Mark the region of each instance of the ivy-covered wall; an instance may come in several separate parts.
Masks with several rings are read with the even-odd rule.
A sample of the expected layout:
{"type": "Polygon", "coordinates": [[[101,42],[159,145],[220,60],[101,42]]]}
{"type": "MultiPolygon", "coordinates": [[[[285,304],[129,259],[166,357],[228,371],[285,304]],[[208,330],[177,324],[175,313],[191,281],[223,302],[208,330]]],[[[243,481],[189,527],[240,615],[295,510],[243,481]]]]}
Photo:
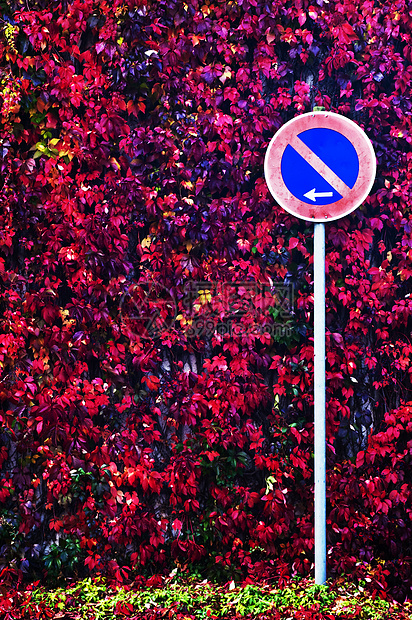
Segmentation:
{"type": "Polygon", "coordinates": [[[310,572],[313,567],[313,226],[290,216],[274,203],[263,178],[263,160],[269,140],[284,122],[316,105],[346,115],[363,127],[373,144],[379,161],[376,182],[368,200],[350,216],[327,225],[327,358],[328,560],[330,573],[375,571],[376,583],[389,586],[398,599],[410,595],[412,546],[410,462],[412,452],[411,363],[411,145],[412,15],[408,1],[282,0],[74,0],[1,0],[1,165],[0,213],[1,511],[0,555],[3,568],[29,579],[103,573],[120,579],[139,574],[149,576],[177,567],[219,577],[281,578],[310,572]]]}

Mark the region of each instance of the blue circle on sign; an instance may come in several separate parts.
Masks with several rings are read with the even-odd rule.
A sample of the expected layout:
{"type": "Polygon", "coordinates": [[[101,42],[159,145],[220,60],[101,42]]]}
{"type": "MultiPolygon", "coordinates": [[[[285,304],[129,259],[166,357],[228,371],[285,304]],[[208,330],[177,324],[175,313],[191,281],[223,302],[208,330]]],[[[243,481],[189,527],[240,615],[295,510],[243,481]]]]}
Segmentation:
{"type": "MultiPolygon", "coordinates": [[[[350,188],[354,186],[359,174],[359,158],[353,145],[345,136],[334,130],[326,128],[312,128],[300,133],[297,137],[325,164],[350,188]]],[[[342,195],[311,166],[309,162],[289,144],[285,148],[281,162],[281,173],[285,184],[293,196],[308,204],[325,205],[331,204],[341,199],[342,195]]]]}

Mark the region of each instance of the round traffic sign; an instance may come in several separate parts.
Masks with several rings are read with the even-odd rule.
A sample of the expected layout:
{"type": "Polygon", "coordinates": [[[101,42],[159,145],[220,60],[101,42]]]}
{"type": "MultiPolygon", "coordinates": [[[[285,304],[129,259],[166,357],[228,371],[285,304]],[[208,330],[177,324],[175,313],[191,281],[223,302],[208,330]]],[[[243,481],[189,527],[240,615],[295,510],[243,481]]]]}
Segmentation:
{"type": "Polygon", "coordinates": [[[266,154],[264,167],[266,181],[270,191],[280,206],[290,213],[302,219],[317,222],[332,221],[345,216],[361,205],[371,190],[376,174],[376,159],[372,144],[363,130],[353,121],[341,115],[330,112],[319,111],[303,114],[285,123],[270,141],[266,154]]]}

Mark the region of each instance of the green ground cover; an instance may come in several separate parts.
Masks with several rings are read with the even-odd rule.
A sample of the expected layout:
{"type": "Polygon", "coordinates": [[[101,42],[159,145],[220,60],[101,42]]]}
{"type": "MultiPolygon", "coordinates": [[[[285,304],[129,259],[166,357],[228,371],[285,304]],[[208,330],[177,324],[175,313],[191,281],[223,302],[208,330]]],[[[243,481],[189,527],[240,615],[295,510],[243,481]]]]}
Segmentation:
{"type": "Polygon", "coordinates": [[[316,585],[309,579],[293,580],[282,588],[269,585],[248,584],[240,586],[232,582],[222,586],[208,581],[182,579],[175,575],[168,579],[163,579],[160,586],[137,589],[130,585],[112,586],[102,578],[86,579],[65,587],[47,589],[38,584],[30,589],[12,594],[4,589],[0,602],[1,618],[11,620],[27,618],[73,620],[109,620],[128,617],[137,620],[156,620],[162,618],[181,620],[236,619],[241,618],[265,620],[348,620],[356,619],[367,620],[405,620],[412,617],[412,604],[407,602],[402,604],[382,598],[384,592],[377,592],[366,579],[355,584],[343,579],[329,580],[325,586],[316,585]]]}

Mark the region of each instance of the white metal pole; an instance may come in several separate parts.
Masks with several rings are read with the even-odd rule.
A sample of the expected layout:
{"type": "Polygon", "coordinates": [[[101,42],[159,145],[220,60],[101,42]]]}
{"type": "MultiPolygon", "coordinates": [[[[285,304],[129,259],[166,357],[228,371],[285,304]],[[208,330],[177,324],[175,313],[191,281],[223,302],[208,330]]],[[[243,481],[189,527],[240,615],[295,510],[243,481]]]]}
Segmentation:
{"type": "Polygon", "coordinates": [[[326,580],[326,435],[325,428],[326,424],[325,373],[325,228],[324,223],[314,223],[314,230],[314,476],[315,496],[314,500],[315,518],[314,537],[315,541],[315,584],[324,584],[326,580]]]}

